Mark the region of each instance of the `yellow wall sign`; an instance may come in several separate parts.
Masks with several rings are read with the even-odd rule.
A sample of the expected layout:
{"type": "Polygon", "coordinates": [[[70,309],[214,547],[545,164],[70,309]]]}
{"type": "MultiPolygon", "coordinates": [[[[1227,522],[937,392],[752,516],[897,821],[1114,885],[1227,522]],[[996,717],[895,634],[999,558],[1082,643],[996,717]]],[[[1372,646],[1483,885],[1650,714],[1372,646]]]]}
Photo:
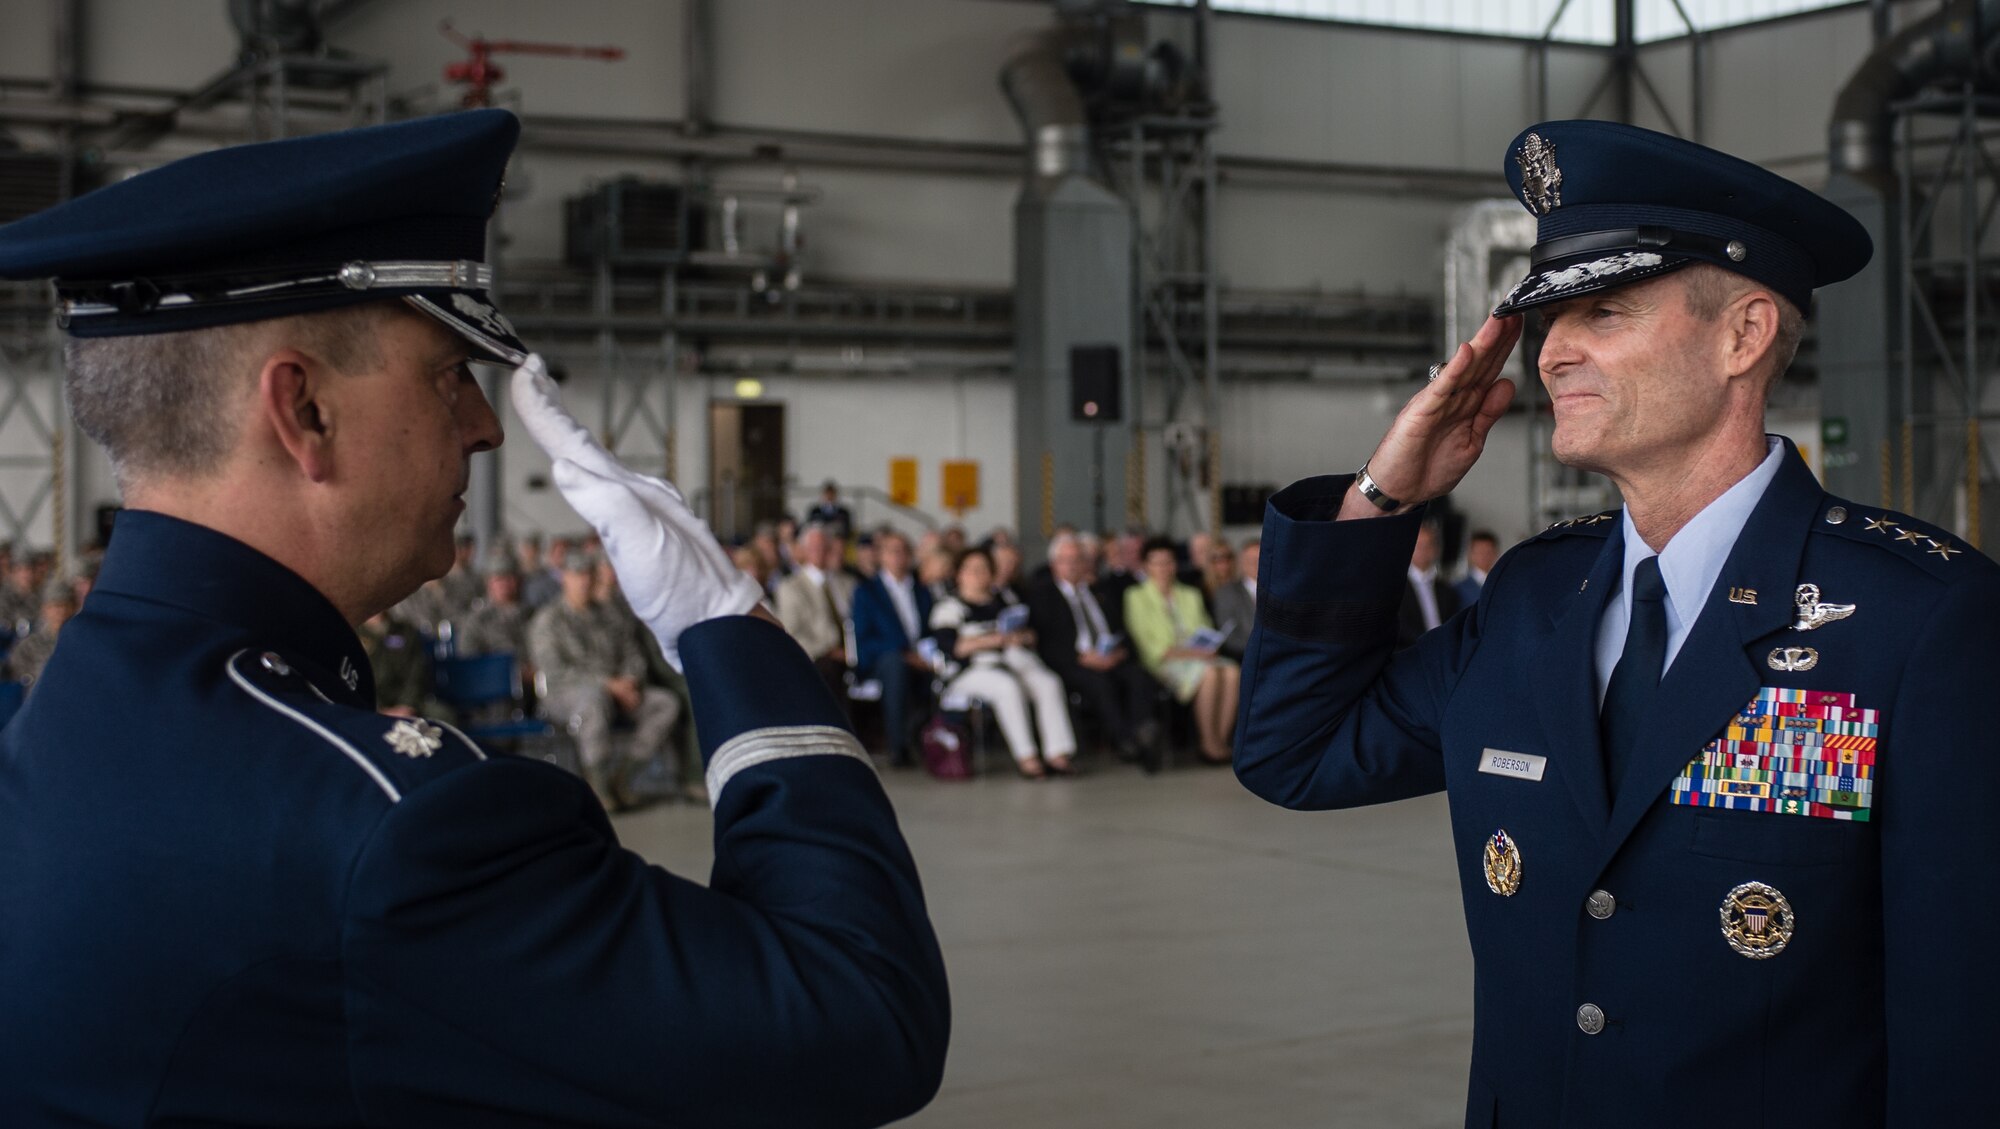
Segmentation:
{"type": "Polygon", "coordinates": [[[947,460],[942,463],[942,503],[945,508],[961,514],[979,506],[979,464],[975,461],[959,461],[947,460]]]}
{"type": "Polygon", "coordinates": [[[918,459],[898,456],[889,460],[889,495],[892,502],[898,505],[912,507],[918,504],[919,492],[918,459]]]}

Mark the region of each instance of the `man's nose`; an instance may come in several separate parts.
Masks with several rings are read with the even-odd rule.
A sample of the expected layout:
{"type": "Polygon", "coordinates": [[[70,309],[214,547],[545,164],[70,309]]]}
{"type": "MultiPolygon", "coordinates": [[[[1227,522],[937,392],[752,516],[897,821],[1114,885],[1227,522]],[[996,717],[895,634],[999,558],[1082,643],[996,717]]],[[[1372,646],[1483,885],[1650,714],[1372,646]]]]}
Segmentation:
{"type": "Polygon", "coordinates": [[[504,433],[496,415],[482,388],[476,383],[471,383],[471,395],[461,397],[459,402],[460,430],[465,439],[468,453],[493,450],[504,442],[504,433]]]}

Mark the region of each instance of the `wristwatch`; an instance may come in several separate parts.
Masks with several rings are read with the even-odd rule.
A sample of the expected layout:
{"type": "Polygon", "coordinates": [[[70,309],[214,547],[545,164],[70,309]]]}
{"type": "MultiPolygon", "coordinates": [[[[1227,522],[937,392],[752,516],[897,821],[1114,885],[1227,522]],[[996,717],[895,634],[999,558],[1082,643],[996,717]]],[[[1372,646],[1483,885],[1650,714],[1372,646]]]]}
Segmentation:
{"type": "Polygon", "coordinates": [[[1356,485],[1365,499],[1386,513],[1393,513],[1403,507],[1404,503],[1384,493],[1369,474],[1367,465],[1365,462],[1356,474],[1356,485]]]}

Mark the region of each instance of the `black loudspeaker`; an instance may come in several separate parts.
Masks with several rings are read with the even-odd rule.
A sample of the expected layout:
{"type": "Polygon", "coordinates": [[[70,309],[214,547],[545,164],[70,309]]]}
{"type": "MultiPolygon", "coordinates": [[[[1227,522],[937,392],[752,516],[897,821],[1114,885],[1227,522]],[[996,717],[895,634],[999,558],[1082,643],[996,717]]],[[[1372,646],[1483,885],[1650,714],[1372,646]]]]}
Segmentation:
{"type": "Polygon", "coordinates": [[[1120,374],[1122,353],[1117,345],[1082,345],[1070,347],[1069,367],[1072,419],[1077,422],[1096,423],[1112,423],[1121,421],[1122,409],[1120,374]]]}

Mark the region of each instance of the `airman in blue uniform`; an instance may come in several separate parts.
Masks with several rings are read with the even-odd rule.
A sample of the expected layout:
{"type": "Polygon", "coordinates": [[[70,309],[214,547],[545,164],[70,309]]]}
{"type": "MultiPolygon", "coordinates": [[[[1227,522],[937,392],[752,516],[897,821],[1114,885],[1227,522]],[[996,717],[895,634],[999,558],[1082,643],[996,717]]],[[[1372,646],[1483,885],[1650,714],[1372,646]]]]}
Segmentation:
{"type": "Polygon", "coordinates": [[[516,410],[533,413],[541,443],[571,422],[487,293],[483,231],[519,126],[504,111],[480,112],[215,152],[175,163],[0,230],[0,277],[54,277],[72,344],[67,389],[81,424],[109,448],[127,496],[95,591],[64,632],[31,699],[0,740],[0,1126],[869,1126],[910,1114],[936,1091],[949,1031],[945,975],[912,859],[871,767],[806,658],[756,602],[671,486],[634,475],[603,487],[615,468],[580,431],[560,448],[559,479],[593,457],[599,491],[574,503],[597,526],[648,624],[688,676],[714,808],[715,868],[704,887],[627,852],[586,784],[542,762],[491,754],[437,720],[383,716],[355,625],[448,567],[468,456],[500,442],[499,428],[465,361],[517,363],[516,410]],[[189,358],[178,385],[154,379],[189,358]]]}
{"type": "Polygon", "coordinates": [[[1329,810],[1447,790],[1477,984],[1468,1127],[1890,1126],[1976,1123],[1992,1108],[1983,1073],[2000,999],[2000,877],[1989,846],[2000,768],[1982,704],[2000,676],[2000,568],[1949,533],[1901,514],[1828,496],[1790,443],[1762,433],[1764,391],[1789,362],[1812,289],[1852,275],[1870,253],[1859,225],[1804,189],[1718,152],[1628,126],[1558,121],[1527,130],[1508,151],[1512,186],[1542,223],[1531,274],[1405,409],[1359,474],[1307,479],[1274,496],[1266,520],[1258,621],[1247,657],[1236,771],[1252,792],[1289,808],[1329,810]],[[1463,478],[1513,393],[1501,372],[1527,309],[1547,326],[1537,368],[1555,403],[1554,451],[1565,462],[1609,475],[1626,506],[1562,523],[1506,553],[1473,605],[1405,653],[1392,654],[1403,573],[1423,507],[1463,478]]]}

